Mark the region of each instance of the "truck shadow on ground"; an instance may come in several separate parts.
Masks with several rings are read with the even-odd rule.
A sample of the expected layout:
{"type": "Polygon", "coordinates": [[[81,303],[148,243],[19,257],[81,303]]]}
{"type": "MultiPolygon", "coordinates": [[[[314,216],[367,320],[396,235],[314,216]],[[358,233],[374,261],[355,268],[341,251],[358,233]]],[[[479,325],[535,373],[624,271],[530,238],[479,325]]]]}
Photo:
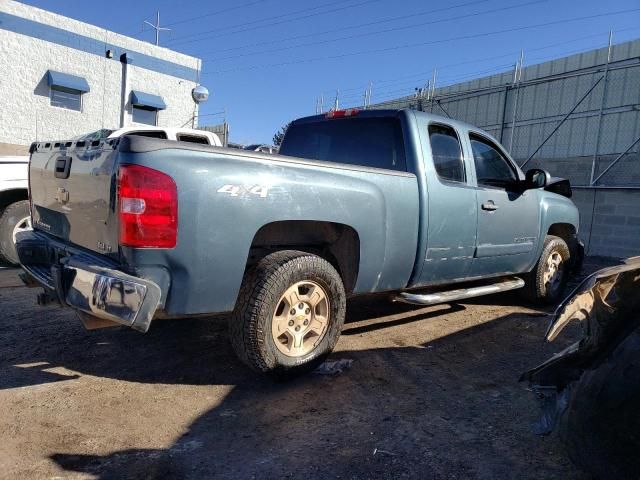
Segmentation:
{"type": "MultiPolygon", "coordinates": [[[[0,347],[5,354],[0,362],[0,389],[64,381],[87,375],[141,383],[233,386],[221,402],[199,417],[166,449],[126,449],[102,455],[89,455],[79,447],[53,453],[49,458],[67,472],[86,473],[101,479],[142,478],[433,478],[437,477],[532,478],[579,478],[554,437],[542,440],[531,433],[529,426],[540,411],[533,395],[517,382],[519,374],[562,346],[546,346],[541,342],[546,322],[535,313],[498,314],[485,323],[469,325],[453,333],[421,343],[405,336],[407,346],[373,348],[367,338],[366,349],[341,349],[332,358],[353,358],[352,368],[337,376],[308,375],[286,383],[276,383],[248,370],[235,357],[227,339],[224,319],[199,319],[157,322],[145,337],[127,328],[86,332],[68,311],[54,308],[17,310],[34,290],[16,289],[10,298],[0,292],[0,302],[9,310],[0,328],[0,347]]],[[[473,317],[461,304],[428,309],[389,302],[385,296],[351,300],[343,337],[347,343],[359,335],[384,337],[384,328],[426,328],[433,322],[457,322],[456,313],[473,317]]],[[[158,418],[157,429],[162,429],[163,418],[158,418]]]]}
{"type": "MultiPolygon", "coordinates": [[[[497,478],[578,478],[554,438],[543,442],[528,430],[538,411],[534,397],[517,380],[518,374],[549,353],[540,340],[545,323],[531,314],[521,313],[500,316],[490,321],[417,346],[341,351],[333,357],[354,359],[353,368],[336,377],[309,375],[287,383],[277,383],[250,372],[233,357],[223,322],[199,320],[159,322],[144,342],[133,332],[122,330],[88,334],[79,329],[67,342],[81,344],[66,349],[58,340],[41,348],[38,355],[21,354],[17,360],[24,363],[42,361],[86,374],[149,383],[225,384],[235,386],[222,402],[199,417],[168,449],[128,449],[101,456],[64,452],[54,453],[50,458],[66,471],[90,474],[101,479],[130,478],[395,478],[474,477],[497,478]]],[[[361,304],[350,305],[345,335],[373,318],[387,317],[391,327],[400,325],[398,316],[406,322],[431,321],[465,308],[457,305],[433,313],[409,306],[368,299],[361,304]]],[[[52,331],[56,324],[46,323],[52,331]]]]}
{"type": "MultiPolygon", "coordinates": [[[[208,385],[237,385],[247,381],[255,382],[255,375],[237,361],[228,340],[225,317],[155,321],[148,333],[143,335],[132,330],[120,327],[91,331],[84,330],[72,312],[55,307],[40,308],[33,306],[26,319],[23,312],[15,312],[4,319],[5,327],[0,326],[0,346],[4,354],[0,364],[0,389],[30,386],[79,378],[78,374],[53,371],[60,367],[73,372],[128,381],[146,383],[208,385]]],[[[462,306],[454,305],[442,310],[430,311],[409,305],[389,303],[386,297],[367,297],[350,304],[344,335],[353,335],[435,318],[463,310],[462,306]]],[[[20,289],[31,294],[35,290],[20,289]]]]}
{"type": "Polygon", "coordinates": [[[56,453],[50,458],[67,471],[88,473],[101,479],[122,478],[416,478],[465,477],[504,478],[578,478],[555,439],[540,440],[528,430],[538,411],[534,396],[517,382],[518,375],[534,361],[546,357],[541,342],[539,320],[522,314],[510,314],[419,346],[338,352],[333,357],[354,359],[352,368],[337,377],[309,375],[287,383],[277,383],[238,369],[233,374],[225,373],[233,359],[209,366],[214,372],[210,378],[233,380],[235,387],[220,404],[195,420],[184,434],[167,449],[133,449],[114,452],[105,456],[56,453]]]}

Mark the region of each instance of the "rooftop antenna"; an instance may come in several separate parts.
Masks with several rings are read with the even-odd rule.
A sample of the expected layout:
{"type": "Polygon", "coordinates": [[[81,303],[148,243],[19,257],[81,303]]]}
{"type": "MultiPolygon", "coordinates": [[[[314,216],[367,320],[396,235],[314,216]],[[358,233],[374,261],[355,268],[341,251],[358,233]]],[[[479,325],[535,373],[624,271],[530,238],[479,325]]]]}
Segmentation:
{"type": "Polygon", "coordinates": [[[336,90],[336,95],[335,97],[333,110],[335,111],[339,110],[339,90],[336,90]]]}
{"type": "Polygon", "coordinates": [[[155,31],[155,45],[158,46],[159,44],[159,37],[160,31],[169,31],[172,29],[164,27],[160,27],[160,13],[158,9],[156,17],[156,23],[155,25],[144,19],[144,23],[152,27],[155,31]]]}

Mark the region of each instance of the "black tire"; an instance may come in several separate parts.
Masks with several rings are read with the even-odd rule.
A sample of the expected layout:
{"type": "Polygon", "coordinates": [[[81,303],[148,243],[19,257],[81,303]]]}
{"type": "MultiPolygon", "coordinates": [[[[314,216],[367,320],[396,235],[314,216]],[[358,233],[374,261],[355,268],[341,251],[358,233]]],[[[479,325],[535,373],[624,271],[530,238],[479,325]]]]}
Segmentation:
{"type": "Polygon", "coordinates": [[[586,371],[572,389],[567,408],[560,420],[558,428],[560,436],[564,442],[570,457],[577,466],[598,479],[638,479],[640,474],[640,416],[638,412],[640,405],[640,329],[636,329],[595,369],[586,371]]]}
{"type": "Polygon", "coordinates": [[[18,265],[19,261],[15,244],[13,238],[14,228],[26,218],[30,217],[30,208],[29,201],[23,200],[9,205],[4,211],[0,217],[0,259],[12,264],[18,265]]]}
{"type": "Polygon", "coordinates": [[[336,345],[345,319],[346,303],[346,295],[341,277],[332,265],[322,258],[315,255],[299,251],[286,250],[267,255],[245,273],[236,306],[229,320],[229,331],[232,344],[238,357],[253,370],[265,373],[278,378],[294,376],[312,370],[326,358],[336,345]],[[296,357],[284,355],[276,345],[272,332],[273,316],[280,303],[281,296],[292,286],[302,281],[312,281],[320,286],[328,299],[328,323],[325,332],[311,351],[303,356],[296,357]]]}
{"type": "Polygon", "coordinates": [[[543,249],[540,256],[533,270],[524,276],[525,286],[522,291],[525,297],[530,301],[537,304],[552,304],[557,303],[562,299],[568,278],[570,268],[571,254],[569,248],[563,239],[549,234],[545,239],[543,249]],[[545,272],[547,268],[547,262],[549,258],[556,255],[561,256],[561,271],[556,284],[545,283],[545,272]]]}

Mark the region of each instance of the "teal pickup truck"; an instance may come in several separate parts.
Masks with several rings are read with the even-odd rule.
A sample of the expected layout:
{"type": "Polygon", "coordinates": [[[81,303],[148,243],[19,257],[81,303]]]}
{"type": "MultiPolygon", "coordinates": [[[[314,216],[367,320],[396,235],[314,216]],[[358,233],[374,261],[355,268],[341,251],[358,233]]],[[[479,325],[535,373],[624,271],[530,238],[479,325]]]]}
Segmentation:
{"type": "Polygon", "coordinates": [[[532,301],[559,301],[570,270],[578,265],[583,252],[578,236],[578,212],[571,199],[569,182],[555,180],[541,169],[523,173],[493,137],[470,125],[422,112],[345,110],[296,120],[289,127],[277,156],[131,135],[112,141],[74,142],[38,142],[31,146],[30,183],[33,231],[18,233],[17,248],[27,284],[45,286],[40,303],[57,302],[75,309],[88,329],[119,324],[146,332],[154,318],[229,313],[230,336],[236,352],[252,369],[276,375],[299,373],[315,366],[334,348],[344,321],[347,296],[383,292],[396,301],[428,305],[522,287],[532,301]]]}

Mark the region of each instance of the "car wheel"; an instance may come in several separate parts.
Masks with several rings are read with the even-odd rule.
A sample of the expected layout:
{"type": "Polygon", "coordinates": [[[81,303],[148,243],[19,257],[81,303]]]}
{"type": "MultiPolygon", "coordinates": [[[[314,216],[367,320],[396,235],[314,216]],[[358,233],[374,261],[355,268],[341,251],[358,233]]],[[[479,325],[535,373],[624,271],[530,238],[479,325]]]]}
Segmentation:
{"type": "Polygon", "coordinates": [[[266,256],[246,272],[235,309],[229,321],[229,332],[234,349],[240,358],[252,369],[278,377],[295,375],[311,370],[321,363],[336,345],[344,322],[346,306],[346,296],[340,275],[331,264],[322,258],[312,254],[296,251],[279,251],[266,256]]]}
{"type": "Polygon", "coordinates": [[[640,471],[640,416],[637,409],[640,404],[640,328],[636,328],[623,342],[605,356],[597,368],[585,371],[577,382],[571,386],[571,392],[567,408],[560,419],[558,427],[559,433],[573,462],[582,469],[597,478],[637,479],[640,471]]]}
{"type": "Polygon", "coordinates": [[[524,295],[532,302],[542,304],[550,304],[560,302],[568,279],[570,260],[570,251],[565,241],[559,237],[550,235],[545,238],[543,249],[539,259],[532,271],[525,276],[525,286],[523,290],[524,295]]]}
{"type": "Polygon", "coordinates": [[[9,205],[4,211],[0,217],[0,258],[12,264],[19,264],[19,259],[17,253],[15,242],[17,233],[22,231],[31,230],[32,227],[31,222],[29,201],[24,200],[9,205]]]}

